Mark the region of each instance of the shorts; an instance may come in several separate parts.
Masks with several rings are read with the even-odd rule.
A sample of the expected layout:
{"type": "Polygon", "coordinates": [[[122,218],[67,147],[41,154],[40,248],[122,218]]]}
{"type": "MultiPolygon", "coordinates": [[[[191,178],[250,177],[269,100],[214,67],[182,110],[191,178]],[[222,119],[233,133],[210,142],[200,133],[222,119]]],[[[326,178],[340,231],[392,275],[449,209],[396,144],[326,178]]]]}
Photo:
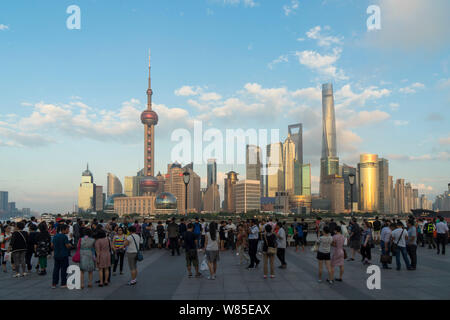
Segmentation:
{"type": "Polygon", "coordinates": [[[127,253],[127,257],[130,270],[130,271],[134,271],[137,270],[137,253],[127,253]]]}
{"type": "Polygon", "coordinates": [[[211,263],[219,261],[219,251],[217,250],[211,251],[207,250],[206,253],[206,257],[207,261],[211,263]]]}
{"type": "Polygon", "coordinates": [[[357,240],[350,240],[350,248],[357,250],[359,250],[361,246],[361,243],[359,239],[357,240]]]}
{"type": "Polygon", "coordinates": [[[317,259],[321,261],[329,261],[330,259],[330,253],[325,253],[318,251],[317,254],[317,259]]]}
{"type": "Polygon", "coordinates": [[[380,239],[380,231],[374,231],[374,238],[380,239]]]}
{"type": "Polygon", "coordinates": [[[186,266],[189,267],[192,265],[195,267],[198,267],[198,259],[197,250],[195,249],[190,249],[185,253],[186,257],[186,266]]]}

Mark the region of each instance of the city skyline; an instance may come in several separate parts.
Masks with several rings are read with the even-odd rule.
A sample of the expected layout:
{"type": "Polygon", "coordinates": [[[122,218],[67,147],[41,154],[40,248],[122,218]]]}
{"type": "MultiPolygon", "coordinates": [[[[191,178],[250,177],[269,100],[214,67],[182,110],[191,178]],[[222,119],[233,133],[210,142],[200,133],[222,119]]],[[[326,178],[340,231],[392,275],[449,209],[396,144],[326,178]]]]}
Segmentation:
{"type": "MultiPolygon", "coordinates": [[[[124,177],[133,175],[144,167],[142,160],[142,126],[137,119],[145,106],[142,96],[146,76],[142,65],[146,58],[148,47],[152,48],[157,95],[154,107],[160,118],[155,135],[155,172],[163,172],[170,161],[170,133],[177,128],[190,128],[194,119],[203,121],[206,128],[280,128],[280,142],[287,138],[287,125],[294,123],[303,123],[303,163],[311,163],[312,193],[318,193],[321,146],[321,84],[330,82],[334,85],[338,155],[341,164],[357,165],[360,154],[369,153],[388,160],[390,174],[396,179],[404,179],[431,199],[446,190],[450,157],[450,126],[448,114],[450,81],[447,50],[450,41],[439,33],[425,36],[419,32],[417,42],[423,46],[429,44],[429,49],[404,56],[410,44],[400,41],[394,45],[368,40],[364,14],[368,2],[345,1],[340,5],[333,1],[321,4],[301,2],[299,8],[288,13],[282,8],[291,1],[270,3],[259,0],[254,8],[241,4],[229,5],[211,1],[187,6],[176,0],[176,4],[135,4],[124,11],[122,5],[110,4],[111,16],[122,14],[127,27],[102,43],[95,40],[106,32],[99,28],[107,20],[93,17],[103,10],[100,4],[80,4],[84,19],[80,32],[64,29],[64,4],[54,7],[31,5],[30,13],[25,13],[12,3],[1,3],[0,23],[9,27],[0,31],[3,61],[18,61],[22,62],[2,64],[3,76],[0,83],[4,90],[0,104],[0,142],[2,175],[0,179],[0,190],[9,191],[10,201],[40,212],[71,211],[76,200],[80,173],[88,161],[98,184],[107,186],[107,172],[112,172],[124,182],[124,177]],[[280,25],[257,32],[251,26],[262,18],[275,20],[280,25]],[[229,25],[231,16],[244,14],[250,21],[237,21],[229,25]],[[331,14],[348,17],[348,22],[340,25],[331,14]],[[182,25],[190,43],[183,41],[178,32],[182,25]],[[37,26],[31,30],[22,24],[26,19],[37,26]],[[242,28],[243,33],[232,38],[234,28],[242,28]],[[154,27],[169,22],[174,26],[167,29],[154,27]],[[325,16],[308,16],[308,12],[325,12],[325,16]],[[146,15],[151,17],[144,22],[130,23],[146,15]],[[428,43],[435,38],[441,39],[439,47],[428,43]],[[31,11],[41,14],[38,24],[31,11]],[[53,33],[50,40],[39,35],[53,33]],[[52,41],[58,41],[60,47],[53,48],[52,41]]],[[[245,177],[245,165],[225,165],[217,164],[217,180],[222,199],[225,173],[232,170],[245,177]]],[[[195,168],[202,180],[202,187],[206,185],[206,163],[195,168]]],[[[396,8],[394,14],[408,16],[407,8],[396,8]]],[[[431,11],[442,11],[447,4],[439,2],[431,11]]],[[[388,20],[381,32],[391,32],[388,20]]],[[[395,10],[386,4],[381,10],[395,10]]],[[[434,26],[442,22],[436,19],[434,26]]]]}

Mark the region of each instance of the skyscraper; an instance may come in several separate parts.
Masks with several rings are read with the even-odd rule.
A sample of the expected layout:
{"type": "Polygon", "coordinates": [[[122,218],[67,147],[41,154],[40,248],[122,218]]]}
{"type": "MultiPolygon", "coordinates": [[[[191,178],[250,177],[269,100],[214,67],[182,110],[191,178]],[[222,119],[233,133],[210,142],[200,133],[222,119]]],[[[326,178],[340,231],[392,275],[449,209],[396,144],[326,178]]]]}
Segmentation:
{"type": "Polygon", "coordinates": [[[349,175],[352,174],[356,176],[357,171],[356,168],[344,164],[342,167],[342,176],[344,180],[344,201],[345,209],[347,210],[351,210],[352,206],[351,202],[353,199],[353,203],[358,203],[357,188],[356,182],[353,186],[353,198],[352,196],[351,187],[349,179],[349,175]]]}
{"type": "Polygon", "coordinates": [[[378,156],[375,154],[360,154],[360,162],[358,165],[359,179],[358,183],[359,187],[359,209],[364,212],[375,212],[379,210],[379,184],[378,161],[378,156]]]}
{"type": "Polygon", "coordinates": [[[260,180],[243,180],[237,182],[234,187],[235,197],[236,213],[246,213],[252,210],[258,210],[259,212],[261,206],[260,201],[260,180]]]}
{"type": "Polygon", "coordinates": [[[81,181],[79,188],[78,197],[78,204],[79,210],[86,212],[90,212],[95,210],[95,199],[96,185],[95,187],[93,176],[89,169],[88,164],[85,171],[83,171],[81,181]]]}
{"type": "Polygon", "coordinates": [[[378,161],[379,183],[379,212],[386,214],[390,213],[390,205],[389,180],[388,182],[389,176],[389,163],[387,159],[380,158],[378,161]]]}
{"type": "Polygon", "coordinates": [[[406,208],[405,203],[405,184],[404,179],[397,179],[396,181],[394,194],[395,196],[394,201],[395,209],[395,213],[404,213],[406,208]]]}
{"type": "Polygon", "coordinates": [[[301,171],[297,172],[294,171],[295,167],[294,166],[296,161],[295,159],[296,151],[295,144],[291,138],[290,134],[288,132],[288,136],[285,141],[283,145],[283,160],[284,182],[284,190],[290,194],[294,194],[294,180],[295,174],[301,175],[301,171]]]}
{"type": "Polygon", "coordinates": [[[322,148],[320,174],[320,195],[323,196],[323,189],[324,179],[329,175],[334,175],[339,174],[339,158],[337,157],[335,116],[333,92],[333,87],[331,83],[322,84],[322,148]]]}
{"type": "Polygon", "coordinates": [[[95,188],[95,209],[98,213],[98,211],[103,211],[104,207],[104,200],[103,186],[96,185],[95,188]]]}
{"type": "Polygon", "coordinates": [[[107,176],[107,197],[109,197],[114,194],[121,194],[123,191],[122,184],[119,178],[113,174],[112,173],[108,173],[107,176]]]}
{"type": "Polygon", "coordinates": [[[265,185],[266,191],[265,193],[267,197],[275,197],[275,193],[279,191],[284,191],[284,182],[283,159],[283,146],[280,141],[267,146],[267,173],[265,177],[266,181],[265,185]]]}
{"type": "Polygon", "coordinates": [[[296,124],[288,125],[288,134],[291,138],[295,145],[295,160],[299,162],[301,164],[303,164],[303,152],[302,131],[302,123],[298,123],[296,124]]]}
{"type": "Polygon", "coordinates": [[[8,207],[8,192],[6,191],[0,191],[0,211],[6,212],[8,207]]]}
{"type": "Polygon", "coordinates": [[[261,174],[261,151],[259,146],[253,145],[247,145],[246,148],[246,179],[251,180],[260,180],[261,174]]]}
{"type": "Polygon", "coordinates": [[[154,143],[154,129],[158,122],[158,116],[156,112],[152,110],[152,98],[153,92],[151,88],[151,65],[150,52],[149,55],[149,71],[147,95],[147,110],[143,111],[141,115],[141,121],[144,125],[144,129],[145,131],[144,135],[145,139],[144,154],[144,176],[140,180],[140,190],[142,194],[148,195],[155,194],[158,188],[158,180],[154,176],[154,152],[155,148],[154,143]]]}
{"type": "Polygon", "coordinates": [[[237,175],[238,175],[235,171],[231,171],[227,173],[227,178],[224,179],[224,208],[227,212],[232,213],[234,213],[236,208],[235,207],[235,196],[234,187],[238,180],[237,175]]]}
{"type": "Polygon", "coordinates": [[[207,188],[212,184],[217,184],[217,168],[216,159],[208,159],[207,166],[207,188]]]}

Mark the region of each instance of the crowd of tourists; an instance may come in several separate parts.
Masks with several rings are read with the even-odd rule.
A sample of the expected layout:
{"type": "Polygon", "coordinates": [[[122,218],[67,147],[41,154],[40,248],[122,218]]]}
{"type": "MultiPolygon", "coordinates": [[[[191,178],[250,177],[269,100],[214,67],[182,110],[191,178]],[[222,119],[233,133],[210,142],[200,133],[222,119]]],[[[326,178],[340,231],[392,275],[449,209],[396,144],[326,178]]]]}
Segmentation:
{"type": "Polygon", "coordinates": [[[289,223],[275,219],[241,219],[207,222],[203,219],[170,219],[166,221],[136,220],[132,222],[125,218],[120,222],[115,218],[107,222],[95,219],[88,221],[81,219],[69,220],[59,217],[53,222],[39,222],[33,217],[28,221],[0,223],[1,261],[3,272],[8,272],[9,265],[15,278],[23,277],[35,271],[43,277],[47,274],[48,258],[53,257],[52,288],[67,287],[67,269],[70,263],[79,265],[81,273],[81,289],[86,285],[93,288],[94,272],[98,273],[96,284],[100,287],[111,285],[111,276],[123,275],[125,262],[128,266],[130,277],[128,285],[137,285],[138,261],[143,260],[143,250],[168,250],[172,256],[184,253],[188,277],[203,277],[202,272],[207,273],[207,279],[215,280],[221,252],[232,251],[238,265],[255,271],[263,260],[263,279],[275,278],[275,260],[279,261],[278,269],[286,269],[286,247],[295,247],[295,252],[304,252],[308,244],[308,233],[316,232],[316,239],[311,247],[318,261],[318,281],[322,282],[323,267],[328,271],[327,283],[343,282],[344,261],[355,261],[357,253],[364,265],[372,264],[372,250],[379,244],[381,253],[381,264],[384,269],[391,269],[390,265],[394,256],[397,270],[401,270],[401,258],[407,270],[417,270],[417,245],[437,249],[438,254],[444,255],[448,237],[448,225],[442,217],[432,220],[415,219],[410,217],[405,225],[399,220],[386,219],[364,220],[360,224],[355,217],[347,224],[343,221],[317,219],[315,224],[308,223],[303,219],[289,223]]]}

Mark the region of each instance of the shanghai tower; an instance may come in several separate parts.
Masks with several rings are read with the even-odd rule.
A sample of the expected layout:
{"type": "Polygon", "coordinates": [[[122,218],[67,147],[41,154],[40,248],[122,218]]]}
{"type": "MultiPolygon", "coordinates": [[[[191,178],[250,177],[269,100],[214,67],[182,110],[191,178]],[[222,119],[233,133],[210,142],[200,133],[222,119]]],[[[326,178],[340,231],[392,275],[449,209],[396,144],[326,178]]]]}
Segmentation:
{"type": "Polygon", "coordinates": [[[337,157],[336,144],[336,133],[335,116],[333,92],[333,87],[331,83],[322,84],[322,147],[320,173],[320,194],[322,197],[324,188],[323,185],[326,177],[330,175],[337,175],[339,171],[339,158],[337,157]]]}

